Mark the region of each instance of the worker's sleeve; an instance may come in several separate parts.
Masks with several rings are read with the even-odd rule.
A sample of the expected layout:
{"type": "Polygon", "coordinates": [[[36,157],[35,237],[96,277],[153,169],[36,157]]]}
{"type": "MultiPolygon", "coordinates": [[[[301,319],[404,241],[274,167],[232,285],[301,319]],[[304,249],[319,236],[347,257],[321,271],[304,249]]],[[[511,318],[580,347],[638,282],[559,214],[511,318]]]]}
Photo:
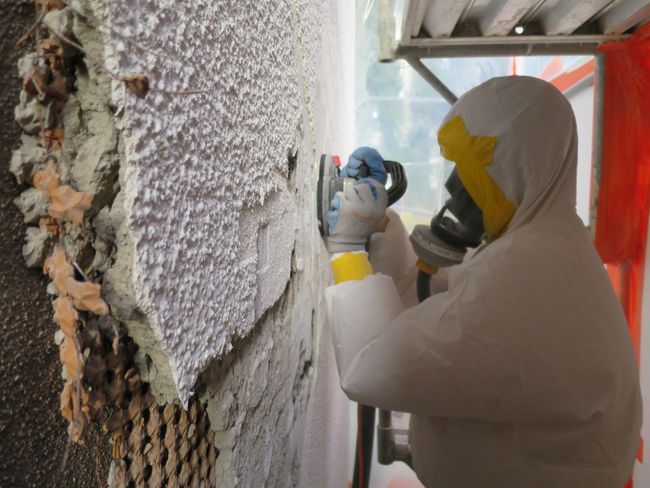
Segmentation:
{"type": "Polygon", "coordinates": [[[448,291],[433,296],[417,306],[403,310],[394,284],[387,276],[375,275],[328,288],[325,294],[342,388],[353,401],[386,409],[447,418],[472,418],[493,421],[518,421],[575,420],[575,414],[582,409],[584,401],[571,391],[569,376],[563,369],[556,370],[552,351],[563,347],[543,344],[548,331],[539,330],[534,340],[526,329],[525,318],[536,311],[526,309],[508,283],[499,281],[488,267],[460,275],[448,291]],[[543,343],[539,348],[529,342],[543,343]]]}
{"type": "Polygon", "coordinates": [[[328,309],[328,313],[333,330],[333,341],[338,369],[342,382],[356,356],[371,342],[383,334],[388,323],[399,315],[403,308],[392,279],[384,275],[369,275],[361,281],[347,281],[327,289],[326,293],[328,309]]]}
{"type": "Polygon", "coordinates": [[[454,404],[465,403],[448,367],[447,355],[451,350],[450,341],[445,341],[443,330],[426,332],[427,326],[441,322],[447,297],[442,294],[434,296],[421,305],[407,309],[403,306],[394,283],[390,277],[381,274],[369,276],[359,281],[349,281],[326,289],[327,308],[341,384],[349,398],[360,403],[391,410],[441,416],[457,411],[454,404]]]}
{"type": "MultiPolygon", "coordinates": [[[[370,261],[375,272],[390,276],[394,280],[397,291],[405,306],[409,307],[417,304],[417,291],[416,284],[417,270],[416,265],[417,257],[411,246],[408,233],[398,214],[391,209],[387,209],[386,216],[388,221],[384,231],[372,234],[369,240],[369,251],[370,261]]],[[[446,270],[442,269],[431,278],[431,294],[439,293],[447,289],[447,275],[446,270]]]]}

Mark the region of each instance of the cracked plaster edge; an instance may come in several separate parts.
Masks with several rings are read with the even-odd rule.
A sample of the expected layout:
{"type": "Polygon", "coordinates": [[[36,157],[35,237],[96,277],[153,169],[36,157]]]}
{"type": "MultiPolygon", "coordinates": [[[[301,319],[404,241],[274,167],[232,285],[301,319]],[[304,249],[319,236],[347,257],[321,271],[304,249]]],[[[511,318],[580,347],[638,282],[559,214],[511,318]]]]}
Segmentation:
{"type": "MultiPolygon", "coordinates": [[[[152,392],[159,403],[171,403],[179,398],[176,369],[172,356],[164,347],[163,335],[154,308],[151,303],[136,251],[137,239],[132,232],[129,223],[130,210],[137,195],[137,167],[129,163],[128,157],[123,150],[120,154],[120,173],[124,172],[124,179],[121,178],[121,190],[115,204],[121,204],[124,213],[120,221],[120,234],[122,241],[118,244],[117,259],[114,267],[122,273],[125,287],[120,290],[122,295],[131,298],[131,310],[123,320],[127,327],[129,334],[139,346],[135,359],[144,380],[150,383],[152,392]]],[[[124,131],[120,133],[121,144],[125,143],[124,131]]],[[[188,398],[182,402],[186,408],[188,398]]]]}
{"type": "Polygon", "coordinates": [[[144,381],[150,382],[151,390],[159,403],[170,403],[178,398],[173,371],[174,365],[162,345],[162,334],[156,323],[151,321],[151,317],[155,317],[153,308],[147,305],[146,295],[143,291],[142,274],[138,270],[138,264],[135,252],[135,241],[128,224],[129,210],[133,202],[133,189],[121,178],[124,173],[129,180],[131,172],[121,151],[120,156],[120,180],[123,185],[111,209],[112,222],[120,222],[115,231],[118,235],[117,256],[114,266],[105,275],[106,286],[112,292],[107,297],[114,315],[127,326],[128,332],[139,347],[134,358],[144,381]]]}
{"type": "MultiPolygon", "coordinates": [[[[114,81],[112,88],[112,100],[119,108],[120,117],[119,126],[120,191],[113,206],[120,205],[123,213],[119,219],[119,233],[121,241],[118,245],[117,259],[114,268],[118,268],[120,277],[116,277],[120,282],[120,295],[132,298],[122,320],[127,326],[130,335],[139,346],[135,359],[144,380],[150,383],[152,392],[159,403],[170,403],[180,399],[185,409],[193,392],[182,395],[178,388],[179,380],[178,372],[172,353],[166,349],[160,323],[150,297],[149,289],[144,280],[145,275],[137,258],[136,246],[139,240],[132,231],[130,224],[131,210],[139,192],[138,181],[139,168],[132,157],[133,143],[129,135],[129,129],[124,127],[126,120],[124,116],[126,108],[125,100],[126,90],[121,82],[114,81]]],[[[105,49],[108,59],[114,59],[110,42],[105,40],[105,49]]]]}
{"type": "MultiPolygon", "coordinates": [[[[171,357],[163,347],[162,334],[155,315],[155,310],[151,305],[138,263],[135,248],[137,241],[129,226],[129,217],[134,200],[137,195],[137,167],[129,162],[128,128],[125,127],[126,89],[122,81],[111,79],[109,98],[117,109],[113,119],[115,132],[118,140],[119,190],[111,207],[110,218],[115,235],[116,259],[113,265],[104,275],[104,285],[106,289],[106,299],[110,306],[112,314],[126,325],[129,334],[138,346],[138,350],[134,359],[140,371],[142,379],[150,384],[151,390],[159,404],[172,403],[179,398],[174,375],[175,366],[171,357]]],[[[112,47],[111,31],[101,30],[103,61],[112,72],[120,72],[117,57],[112,47]]],[[[92,1],[83,1],[103,25],[110,25],[111,11],[109,4],[106,0],[92,1]]],[[[186,408],[187,398],[184,404],[186,408]]]]}

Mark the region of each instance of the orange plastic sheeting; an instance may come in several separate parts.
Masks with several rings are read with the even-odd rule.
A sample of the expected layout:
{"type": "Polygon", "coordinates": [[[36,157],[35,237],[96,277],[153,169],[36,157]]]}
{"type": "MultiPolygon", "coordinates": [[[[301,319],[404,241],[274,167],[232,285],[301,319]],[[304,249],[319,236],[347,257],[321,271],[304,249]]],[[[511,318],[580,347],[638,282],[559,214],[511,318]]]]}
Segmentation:
{"type": "MultiPolygon", "coordinates": [[[[650,24],[639,29],[628,41],[604,44],[598,50],[605,55],[602,152],[595,244],[609,272],[624,309],[638,360],[640,355],[641,313],[643,290],[643,274],[647,242],[647,229],[650,204],[650,70],[650,24]]],[[[636,458],[643,460],[642,440],[636,458]]],[[[625,487],[632,488],[631,479],[625,487]]]]}
{"type": "Polygon", "coordinates": [[[639,352],[641,303],[650,198],[650,89],[650,24],[638,30],[628,41],[603,44],[599,49],[605,56],[602,155],[599,196],[597,211],[596,234],[596,246],[604,262],[618,269],[609,271],[616,275],[615,285],[621,298],[638,358],[639,352]]]}
{"type": "Polygon", "coordinates": [[[595,60],[593,59],[573,70],[562,73],[550,81],[559,91],[564,92],[586,78],[594,73],[595,69],[595,60]]]}
{"type": "Polygon", "coordinates": [[[564,68],[562,61],[560,56],[556,56],[551,59],[542,72],[539,77],[544,80],[549,81],[563,72],[564,68]]]}

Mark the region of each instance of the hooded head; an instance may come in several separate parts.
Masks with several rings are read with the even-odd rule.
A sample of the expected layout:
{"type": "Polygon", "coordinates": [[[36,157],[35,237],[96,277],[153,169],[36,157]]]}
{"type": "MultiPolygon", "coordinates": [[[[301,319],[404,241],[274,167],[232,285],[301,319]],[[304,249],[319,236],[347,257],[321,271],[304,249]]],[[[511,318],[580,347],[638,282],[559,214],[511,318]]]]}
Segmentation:
{"type": "Polygon", "coordinates": [[[454,104],[437,133],[442,155],[455,163],[457,172],[463,184],[483,213],[484,227],[489,241],[498,237],[548,213],[566,211],[575,213],[577,152],[577,137],[575,119],[570,104],[562,94],[550,84],[536,78],[521,76],[511,76],[491,79],[466,93],[454,104]]]}

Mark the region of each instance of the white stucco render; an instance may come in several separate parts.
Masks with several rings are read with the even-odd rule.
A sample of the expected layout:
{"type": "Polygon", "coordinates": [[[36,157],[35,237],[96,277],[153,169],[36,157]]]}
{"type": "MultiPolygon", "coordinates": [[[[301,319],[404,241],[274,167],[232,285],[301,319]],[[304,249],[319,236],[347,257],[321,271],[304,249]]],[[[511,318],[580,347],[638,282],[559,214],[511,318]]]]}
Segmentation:
{"type": "Polygon", "coordinates": [[[320,153],[348,154],[353,144],[354,2],[340,0],[192,1],[107,0],[104,56],[109,67],[121,75],[146,73],[153,91],[139,99],[118,81],[113,82],[115,123],[120,133],[120,191],[108,214],[116,229],[117,259],[104,278],[104,292],[113,314],[124,323],[140,348],[136,359],[142,375],[162,402],[179,398],[184,404],[194,391],[206,402],[220,453],[217,462],[219,486],[346,486],[348,477],[348,402],[340,389],[322,304],[323,290],[330,280],[328,256],[317,229],[315,192],[320,153]],[[203,90],[198,94],[179,93],[189,90],[203,90]]]}
{"type": "MultiPolygon", "coordinates": [[[[324,99],[315,75],[320,63],[321,36],[330,11],[326,1],[276,1],[254,2],[201,0],[193,2],[110,0],[109,5],[112,32],[110,40],[120,74],[147,73],[154,91],[206,90],[201,94],[185,95],[152,91],[144,100],[127,93],[124,99],[126,174],[125,193],[132,196],[129,223],[134,245],[134,279],[138,303],[170,361],[178,396],[185,402],[198,376],[211,360],[231,350],[233,339],[245,337],[265,311],[277,301],[288,283],[296,233],[297,212],[311,212],[296,201],[300,194],[313,191],[313,174],[305,171],[293,190],[288,188],[289,171],[287,155],[297,151],[302,138],[314,138],[315,125],[323,125],[321,107],[327,106],[325,117],[340,115],[338,99],[324,99]]],[[[310,222],[302,222],[299,234],[311,236],[307,246],[318,252],[310,222]]],[[[310,154],[302,154],[300,165],[315,165],[315,139],[310,154]]],[[[341,84],[335,70],[329,68],[327,84],[341,84]]],[[[337,141],[328,140],[334,149],[337,141]]]]}

